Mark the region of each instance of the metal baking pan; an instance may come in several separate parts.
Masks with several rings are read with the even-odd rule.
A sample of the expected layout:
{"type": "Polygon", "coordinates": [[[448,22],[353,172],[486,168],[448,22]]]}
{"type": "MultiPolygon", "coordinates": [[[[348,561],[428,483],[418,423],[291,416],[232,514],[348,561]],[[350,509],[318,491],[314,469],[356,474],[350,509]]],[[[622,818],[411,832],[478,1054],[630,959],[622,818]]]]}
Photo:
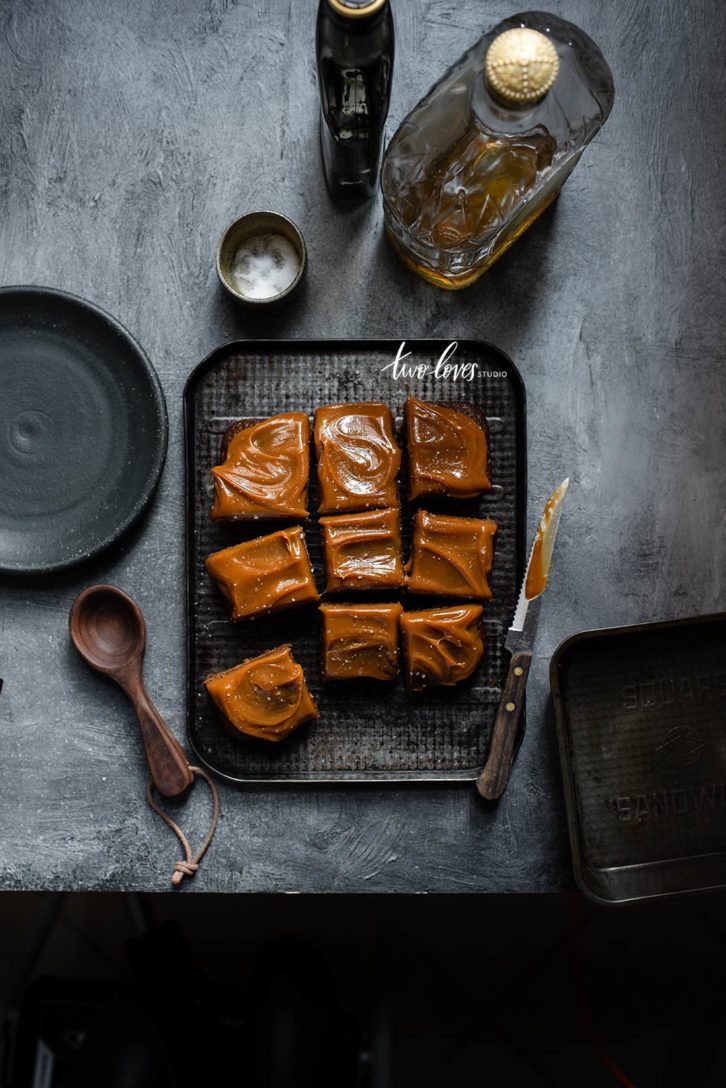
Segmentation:
{"type": "MultiPolygon", "coordinates": [[[[450,341],[424,340],[406,342],[408,374],[414,366],[427,368],[414,377],[393,379],[391,368],[401,341],[240,341],[220,347],[193,371],[185,390],[188,630],[188,736],[198,760],[222,777],[236,782],[329,782],[474,779],[482,766],[507,666],[503,645],[523,573],[526,482],[525,401],[523,384],[512,362],[499,349],[477,341],[460,342],[450,362],[470,365],[471,381],[437,376],[432,372],[450,341]],[[266,417],[285,410],[313,411],[322,404],[380,399],[390,406],[399,425],[407,394],[426,399],[470,402],[483,407],[489,423],[493,490],[479,501],[443,504],[449,511],[493,517],[498,523],[492,586],[494,599],[485,606],[485,661],[469,683],[416,696],[407,694],[402,684],[323,684],[320,673],[320,635],[317,609],[313,606],[232,625],[225,602],[206,574],[203,561],[210,552],[281,526],[267,523],[216,525],[210,521],[211,490],[210,467],[218,462],[221,436],[233,419],[266,417]],[[203,678],[284,642],[291,642],[319,708],[320,720],[303,726],[280,746],[234,737],[220,722],[203,686],[203,678]]],[[[321,584],[322,556],[317,518],[313,515],[304,526],[314,570],[321,584]]],[[[405,553],[411,516],[406,502],[401,502],[405,553]]],[[[314,468],[311,474],[310,510],[318,506],[314,468]]]]}
{"type": "Polygon", "coordinates": [[[566,640],[553,655],[550,672],[575,874],[580,889],[600,903],[617,904],[726,887],[726,613],[676,621],[585,632],[566,640]]]}

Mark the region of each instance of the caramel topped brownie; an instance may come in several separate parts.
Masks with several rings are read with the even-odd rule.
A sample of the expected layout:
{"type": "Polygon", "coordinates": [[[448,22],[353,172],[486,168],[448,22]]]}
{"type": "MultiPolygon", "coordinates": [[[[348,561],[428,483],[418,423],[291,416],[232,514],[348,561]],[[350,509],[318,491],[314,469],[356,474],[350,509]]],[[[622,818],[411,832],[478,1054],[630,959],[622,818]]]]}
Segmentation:
{"type": "Polygon", "coordinates": [[[480,623],[483,606],[476,604],[464,604],[404,613],[400,617],[400,623],[407,685],[412,691],[420,690],[432,684],[452,686],[470,677],[481,661],[484,649],[480,623]]]}
{"type": "Polygon", "coordinates": [[[225,671],[211,675],[205,682],[206,689],[221,714],[236,731],[260,739],[279,742],[305,721],[319,716],[307,686],[302,667],[293,660],[290,645],[282,645],[225,671]]]}
{"type": "Polygon", "coordinates": [[[354,514],[320,517],[324,548],[328,591],[357,590],[400,587],[405,583],[405,577],[401,554],[400,515],[398,509],[385,509],[354,514]]]}
{"type": "Polygon", "coordinates": [[[411,501],[423,496],[441,495],[461,499],[471,498],[491,488],[488,466],[488,437],[485,417],[479,408],[465,403],[446,404],[438,402],[424,402],[409,396],[405,406],[405,414],[408,460],[408,491],[411,501]]]}
{"type": "Polygon", "coordinates": [[[497,528],[496,523],[488,519],[477,519],[434,514],[419,510],[415,516],[411,559],[408,565],[407,587],[410,591],[423,594],[474,599],[488,599],[492,596],[488,577],[492,567],[494,538],[497,528]]]}
{"type": "Polygon", "coordinates": [[[212,468],[215,495],[211,513],[213,520],[247,520],[253,518],[307,518],[310,428],[307,415],[300,412],[290,412],[257,422],[239,421],[228,428],[223,441],[222,464],[212,468]]]}
{"type": "Polygon", "coordinates": [[[392,414],[383,403],[359,403],[321,407],[315,412],[314,439],[320,488],[320,513],[335,513],[398,506],[397,477],[402,456],[394,438],[392,414]]]}
{"type": "Polygon", "coordinates": [[[399,603],[367,604],[324,604],[320,606],[323,622],[322,659],[323,675],[325,680],[345,680],[361,678],[392,680],[398,675],[398,621],[403,609],[399,603]]]}
{"type": "Polygon", "coordinates": [[[232,546],[212,554],[206,559],[206,568],[232,606],[231,619],[234,621],[319,600],[302,529],[296,526],[232,546]]]}

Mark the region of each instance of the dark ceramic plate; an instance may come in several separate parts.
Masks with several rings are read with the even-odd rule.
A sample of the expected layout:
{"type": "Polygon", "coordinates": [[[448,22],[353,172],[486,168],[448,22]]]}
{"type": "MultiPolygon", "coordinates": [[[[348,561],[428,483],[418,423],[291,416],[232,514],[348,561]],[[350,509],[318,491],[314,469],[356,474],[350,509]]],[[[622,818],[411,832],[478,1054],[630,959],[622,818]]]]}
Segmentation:
{"type": "Polygon", "coordinates": [[[122,535],[140,514],[156,487],[165,460],[168,424],[164,396],[155,371],[141,348],[118,322],[91,303],[59,291],[37,287],[0,288],[0,573],[46,573],[66,568],[97,553],[122,535]]]}

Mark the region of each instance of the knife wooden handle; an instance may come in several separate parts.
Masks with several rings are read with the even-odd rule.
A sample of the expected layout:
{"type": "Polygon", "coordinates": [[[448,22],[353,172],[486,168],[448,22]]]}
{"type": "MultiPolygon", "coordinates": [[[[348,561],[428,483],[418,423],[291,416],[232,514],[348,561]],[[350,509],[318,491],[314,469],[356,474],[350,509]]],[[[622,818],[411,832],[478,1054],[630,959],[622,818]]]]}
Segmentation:
{"type": "Polygon", "coordinates": [[[511,769],[514,750],[532,655],[527,652],[519,652],[512,655],[508,672],[493,727],[489,752],[486,763],[477,781],[477,789],[482,797],[490,801],[498,800],[503,794],[507,786],[511,769]]]}

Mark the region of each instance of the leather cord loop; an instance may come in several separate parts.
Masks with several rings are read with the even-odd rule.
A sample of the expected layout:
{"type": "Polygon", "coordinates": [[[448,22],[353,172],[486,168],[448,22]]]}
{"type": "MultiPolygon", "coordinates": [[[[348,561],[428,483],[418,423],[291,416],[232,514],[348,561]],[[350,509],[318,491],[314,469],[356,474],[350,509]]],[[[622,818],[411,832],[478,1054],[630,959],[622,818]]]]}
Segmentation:
{"type": "Polygon", "coordinates": [[[155,798],[153,782],[149,782],[146,793],[147,801],[152,810],[162,819],[178,838],[184,852],[185,858],[175,863],[171,877],[171,885],[178,888],[186,877],[192,878],[198,870],[200,863],[211,843],[218,825],[219,813],[219,797],[216,785],[210,775],[201,767],[191,766],[189,768],[194,778],[200,777],[206,781],[212,797],[213,810],[211,823],[208,832],[196,854],[192,854],[191,846],[187,837],[179,826],[161,807],[155,798]]]}

